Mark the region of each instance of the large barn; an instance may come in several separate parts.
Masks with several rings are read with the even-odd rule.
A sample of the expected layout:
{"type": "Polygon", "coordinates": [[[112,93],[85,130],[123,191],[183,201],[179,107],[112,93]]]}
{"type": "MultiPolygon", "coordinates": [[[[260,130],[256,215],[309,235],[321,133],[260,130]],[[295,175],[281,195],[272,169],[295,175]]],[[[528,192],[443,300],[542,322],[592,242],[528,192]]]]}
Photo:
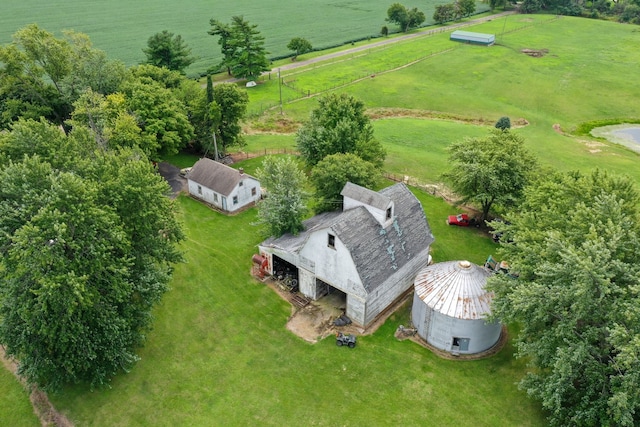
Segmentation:
{"type": "Polygon", "coordinates": [[[392,304],[410,291],[416,274],[429,262],[429,248],[434,239],[421,204],[405,185],[400,183],[376,192],[348,182],[342,191],[343,211],[323,213],[304,222],[304,230],[297,235],[286,234],[281,237],[268,239],[259,245],[260,254],[265,258],[268,271],[271,275],[290,270],[298,278],[300,292],[309,298],[316,300],[330,293],[337,293],[345,298],[346,315],[355,323],[365,327],[369,325],[392,304]]]}
{"type": "Polygon", "coordinates": [[[484,268],[467,261],[450,261],[430,265],[418,274],[415,280],[414,298],[412,310],[412,321],[418,335],[436,348],[456,354],[467,354],[480,353],[493,347],[499,340],[502,328],[498,322],[487,322],[486,318],[491,312],[491,302],[493,295],[485,289],[486,280],[492,274],[484,268]]]}
{"type": "Polygon", "coordinates": [[[234,212],[259,200],[261,196],[260,182],[255,178],[244,173],[242,169],[238,170],[207,158],[202,158],[196,162],[187,176],[189,194],[225,212],[234,212]]]}

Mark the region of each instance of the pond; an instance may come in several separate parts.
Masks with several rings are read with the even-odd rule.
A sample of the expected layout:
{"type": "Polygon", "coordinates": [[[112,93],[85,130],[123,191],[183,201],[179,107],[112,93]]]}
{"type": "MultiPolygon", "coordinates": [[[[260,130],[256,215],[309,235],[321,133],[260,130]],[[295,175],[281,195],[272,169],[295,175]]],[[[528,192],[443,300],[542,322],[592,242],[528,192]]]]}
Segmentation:
{"type": "Polygon", "coordinates": [[[619,125],[605,126],[592,129],[591,131],[591,135],[604,138],[612,142],[623,145],[637,152],[640,152],[640,124],[621,124],[619,125]]]}

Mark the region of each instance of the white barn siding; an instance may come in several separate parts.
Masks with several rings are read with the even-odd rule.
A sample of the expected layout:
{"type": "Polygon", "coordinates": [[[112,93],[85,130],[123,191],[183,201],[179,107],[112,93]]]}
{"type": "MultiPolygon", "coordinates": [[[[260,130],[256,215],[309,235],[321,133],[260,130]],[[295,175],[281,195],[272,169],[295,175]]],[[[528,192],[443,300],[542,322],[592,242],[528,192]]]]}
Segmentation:
{"type": "Polygon", "coordinates": [[[328,235],[333,233],[325,228],[311,234],[309,239],[300,253],[301,256],[309,259],[315,259],[315,275],[323,281],[340,290],[348,294],[352,293],[364,298],[366,298],[359,275],[356,269],[350,253],[336,235],[333,248],[328,247],[328,235]]]}
{"type": "Polygon", "coordinates": [[[412,288],[415,277],[419,270],[424,267],[424,261],[420,258],[415,258],[401,268],[391,277],[385,281],[382,285],[377,287],[367,298],[367,310],[365,320],[365,325],[372,321],[390,305],[412,288]]]}

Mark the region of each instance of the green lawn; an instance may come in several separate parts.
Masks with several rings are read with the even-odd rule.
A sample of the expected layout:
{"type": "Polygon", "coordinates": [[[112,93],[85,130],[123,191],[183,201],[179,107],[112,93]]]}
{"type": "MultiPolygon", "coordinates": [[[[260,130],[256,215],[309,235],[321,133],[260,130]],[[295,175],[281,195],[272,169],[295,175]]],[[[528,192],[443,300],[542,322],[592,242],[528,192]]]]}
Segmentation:
{"type": "MultiPolygon", "coordinates": [[[[119,0],[102,1],[78,0],[71,2],[63,2],[4,0],[2,4],[2,15],[0,29],[0,44],[9,43],[12,34],[20,28],[34,22],[59,36],[64,29],[71,29],[88,34],[96,47],[107,52],[109,57],[122,60],[129,66],[143,61],[145,57],[142,51],[149,37],[158,32],[166,30],[180,35],[198,59],[188,70],[189,74],[201,73],[222,59],[217,39],[207,34],[212,18],[229,23],[232,16],[241,15],[252,24],[258,24],[258,29],[265,38],[265,46],[272,57],[289,53],[286,46],[293,37],[305,37],[317,48],[331,46],[355,39],[378,35],[385,22],[386,12],[391,3],[387,0],[352,0],[343,2],[306,0],[262,0],[258,2],[247,0],[224,1],[188,0],[178,2],[170,0],[157,0],[151,3],[147,2],[119,0]]],[[[436,5],[447,1],[430,0],[417,5],[430,22],[436,5]]],[[[487,4],[477,3],[478,10],[488,10],[487,4]]]]}
{"type": "Polygon", "coordinates": [[[24,387],[20,384],[12,373],[0,365],[0,399],[1,403],[0,416],[0,425],[5,426],[20,427],[39,426],[40,422],[34,413],[29,400],[29,396],[24,387]]]}
{"type": "MultiPolygon", "coordinates": [[[[260,239],[252,225],[256,218],[254,210],[232,217],[221,216],[189,198],[181,197],[178,202],[186,228],[187,240],[184,244],[186,263],[176,266],[172,288],[156,311],[155,329],[149,334],[147,344],[140,352],[142,359],[129,374],[115,377],[109,389],[90,392],[84,387],[72,387],[54,398],[56,406],[80,425],[138,425],[161,426],[186,425],[291,425],[346,426],[379,425],[541,426],[545,423],[538,406],[513,385],[524,373],[524,361],[513,359],[511,346],[487,360],[466,362],[442,360],[411,341],[398,341],[392,336],[398,324],[408,324],[408,306],[399,311],[373,335],[360,338],[354,351],[337,348],[330,337],[313,346],[284,329],[291,307],[264,285],[253,280],[249,274],[250,260],[260,239]]],[[[494,244],[474,230],[450,229],[458,236],[448,242],[434,243],[434,256],[439,260],[455,254],[480,263],[494,244]]],[[[418,192],[437,235],[446,227],[441,216],[451,209],[441,200],[418,192]]]]}

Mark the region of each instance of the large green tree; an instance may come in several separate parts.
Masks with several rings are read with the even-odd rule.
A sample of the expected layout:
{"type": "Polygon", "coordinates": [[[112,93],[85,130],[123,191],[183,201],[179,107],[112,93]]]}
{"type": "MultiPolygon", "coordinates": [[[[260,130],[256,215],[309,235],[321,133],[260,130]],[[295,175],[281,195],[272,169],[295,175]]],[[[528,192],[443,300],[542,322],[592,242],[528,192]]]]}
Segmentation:
{"type": "Polygon", "coordinates": [[[386,21],[388,22],[397,24],[403,32],[405,32],[412,28],[418,27],[420,25],[424,22],[426,18],[423,12],[420,11],[416,8],[408,9],[403,5],[399,3],[394,3],[388,8],[386,21]]]}
{"type": "Polygon", "coordinates": [[[365,113],[365,107],[363,102],[348,94],[340,94],[332,93],[321,98],[317,107],[311,112],[309,120],[300,128],[296,136],[298,149],[308,165],[314,166],[325,157],[332,154],[341,153],[352,153],[373,164],[377,167],[382,167],[386,154],[381,144],[374,138],[373,127],[369,118],[365,113]]]}
{"type": "Polygon", "coordinates": [[[62,126],[69,117],[72,103],[88,88],[103,94],[113,93],[125,78],[125,69],[121,62],[107,60],[104,52],[94,49],[86,35],[73,32],[65,32],[65,37],[61,39],[31,23],[15,33],[11,44],[0,47],[0,124],[4,127],[19,117],[34,118],[42,116],[62,126]]]}
{"type": "Polygon", "coordinates": [[[316,190],[316,211],[328,211],[342,208],[342,199],[340,194],[345,184],[349,182],[359,185],[366,188],[374,188],[377,183],[380,176],[380,171],[372,164],[351,153],[338,153],[327,156],[312,169],[311,180],[316,190]]]}
{"type": "Polygon", "coordinates": [[[208,31],[208,35],[217,36],[223,58],[220,66],[225,68],[228,75],[232,75],[232,63],[236,48],[232,42],[233,34],[230,25],[214,19],[210,20],[211,29],[208,31]]]}
{"type": "Polygon", "coordinates": [[[504,207],[514,206],[532,177],[536,167],[536,160],[524,146],[524,139],[514,132],[492,129],[487,137],[469,138],[453,144],[449,147],[449,160],[453,168],[443,176],[450,182],[452,189],[462,198],[460,203],[473,203],[479,205],[482,211],[482,220],[487,219],[490,211],[495,204],[504,207]]]}
{"type": "Polygon", "coordinates": [[[185,69],[195,61],[195,58],[191,56],[191,50],[182,39],[181,35],[176,35],[166,30],[155,34],[148,39],[147,44],[147,48],[142,49],[146,56],[146,63],[159,67],[163,67],[183,73],[185,69]]]}
{"type": "Polygon", "coordinates": [[[433,20],[438,24],[442,24],[447,22],[452,21],[456,18],[456,6],[452,3],[445,4],[435,5],[435,10],[433,16],[433,20]]]}
{"type": "Polygon", "coordinates": [[[230,27],[231,31],[230,48],[233,49],[233,56],[231,57],[230,64],[233,76],[239,78],[254,80],[258,78],[262,72],[270,70],[270,63],[267,57],[267,52],[264,46],[264,38],[258,30],[256,24],[251,24],[241,16],[233,16],[230,27]]]}
{"type": "Polygon", "coordinates": [[[257,171],[257,176],[266,191],[266,197],[258,203],[258,223],[264,227],[269,235],[278,237],[287,232],[295,234],[302,230],[302,221],[307,211],[305,200],[306,194],[304,190],[306,183],[306,176],[298,166],[295,160],[290,157],[280,157],[268,156],[263,160],[262,165],[257,171]]]}
{"type": "Polygon", "coordinates": [[[163,156],[175,154],[192,140],[194,133],[193,127],[187,117],[185,105],[178,99],[173,92],[149,77],[144,77],[124,83],[121,89],[125,97],[125,107],[133,113],[146,141],[152,141],[156,143],[148,147],[146,154],[153,160],[157,160],[163,156]]]}
{"type": "Polygon", "coordinates": [[[467,17],[473,14],[476,9],[476,5],[475,0],[456,0],[455,2],[456,14],[460,17],[467,17]]]}
{"type": "Polygon", "coordinates": [[[227,147],[234,145],[242,145],[243,141],[241,133],[241,121],[245,115],[248,103],[248,95],[246,90],[241,89],[236,85],[232,83],[221,83],[213,87],[213,103],[218,107],[214,107],[214,113],[212,118],[214,129],[219,140],[220,147],[221,151],[225,151],[227,147]],[[218,117],[214,117],[217,113],[218,117]]]}
{"type": "Polygon", "coordinates": [[[516,323],[521,327],[517,339],[517,356],[529,359],[532,369],[519,386],[540,401],[549,415],[550,424],[556,426],[634,426],[640,423],[640,249],[640,198],[637,190],[629,179],[597,171],[586,175],[578,173],[555,174],[528,188],[517,214],[509,216],[510,223],[494,224],[513,242],[502,246],[501,254],[519,274],[516,278],[500,274],[489,280],[489,287],[495,294],[492,311],[494,316],[507,323],[516,323]]]}
{"type": "Polygon", "coordinates": [[[0,191],[0,341],[8,354],[18,360],[20,371],[27,381],[48,389],[57,389],[68,383],[85,382],[95,386],[105,384],[115,374],[130,367],[136,360],[135,350],[144,341],[144,333],[151,323],[151,310],[164,293],[171,274],[171,264],[180,260],[176,245],[183,237],[167,194],[170,189],[141,152],[127,150],[117,152],[97,148],[89,132],[78,124],[68,137],[54,126],[36,122],[23,121],[0,139],[0,149],[11,151],[0,167],[0,177],[4,184],[0,191]],[[51,146],[40,148],[52,136],[57,142],[57,151],[51,146]],[[29,141],[20,139],[40,136],[29,141]]]}
{"type": "Polygon", "coordinates": [[[298,56],[311,51],[312,47],[311,43],[307,40],[303,38],[297,37],[293,37],[287,45],[287,49],[294,51],[294,55],[292,60],[296,60],[298,56]]]}

